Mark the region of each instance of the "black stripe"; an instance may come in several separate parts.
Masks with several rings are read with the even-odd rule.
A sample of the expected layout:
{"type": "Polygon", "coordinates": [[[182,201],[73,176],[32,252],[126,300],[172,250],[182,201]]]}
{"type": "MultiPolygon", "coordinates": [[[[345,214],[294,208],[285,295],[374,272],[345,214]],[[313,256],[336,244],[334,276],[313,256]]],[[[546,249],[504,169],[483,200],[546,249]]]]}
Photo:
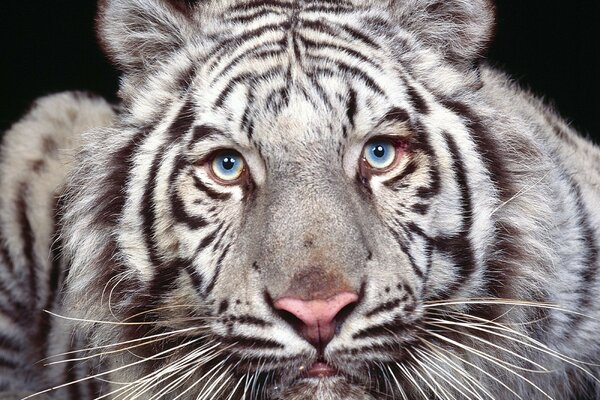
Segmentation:
{"type": "Polygon", "coordinates": [[[254,0],[252,1],[248,1],[242,2],[230,7],[226,10],[224,14],[237,12],[242,11],[248,11],[257,8],[266,8],[266,7],[290,9],[296,6],[292,3],[283,1],[273,0],[268,1],[262,0],[254,0]]]}
{"type": "Polygon", "coordinates": [[[600,266],[599,259],[599,250],[597,244],[596,232],[592,227],[589,214],[584,204],[583,199],[579,185],[571,178],[571,184],[576,196],[575,204],[578,211],[579,219],[578,223],[581,234],[581,240],[587,249],[586,254],[586,259],[583,270],[580,274],[581,283],[577,291],[579,295],[578,304],[574,309],[582,314],[571,315],[572,322],[571,327],[573,328],[584,320],[583,314],[588,315],[587,311],[593,306],[596,299],[593,289],[596,285],[600,266]]]}
{"type": "Polygon", "coordinates": [[[224,259],[227,255],[229,251],[230,245],[227,245],[220,256],[217,262],[214,274],[210,282],[207,286],[205,294],[207,296],[211,293],[214,288],[214,287],[219,276],[222,268],[222,263],[224,259]]]}
{"type": "Polygon", "coordinates": [[[316,12],[337,13],[348,13],[356,9],[352,5],[334,4],[317,4],[313,5],[310,5],[302,9],[303,12],[316,12]]]}
{"type": "Polygon", "coordinates": [[[380,64],[374,62],[373,58],[361,53],[356,50],[344,45],[324,42],[317,42],[300,34],[299,33],[298,37],[302,42],[306,48],[309,48],[318,50],[327,49],[331,49],[335,51],[343,53],[348,56],[352,57],[360,61],[369,65],[375,69],[381,72],[381,68],[380,64]]]}
{"type": "Polygon", "coordinates": [[[257,19],[270,15],[275,16],[282,15],[276,11],[272,9],[260,9],[258,10],[253,10],[249,13],[245,13],[241,15],[231,16],[225,18],[224,20],[227,22],[237,24],[245,24],[257,19]]]}
{"type": "MultiPolygon", "coordinates": [[[[357,103],[357,96],[356,92],[353,88],[349,88],[347,101],[346,108],[346,115],[351,126],[353,129],[355,126],[355,122],[354,118],[358,108],[357,103]]],[[[348,136],[345,130],[346,133],[344,137],[348,136]]]]}
{"type": "Polygon", "coordinates": [[[363,84],[374,92],[382,96],[388,98],[385,92],[381,87],[367,72],[356,66],[349,65],[338,59],[330,58],[326,56],[316,55],[312,54],[311,57],[319,61],[319,65],[328,65],[329,67],[319,66],[312,68],[314,74],[319,74],[335,78],[340,76],[340,72],[346,74],[363,82],[363,84]],[[330,66],[337,67],[338,71],[334,70],[330,66]]]}
{"type": "Polygon", "coordinates": [[[193,286],[199,296],[204,297],[203,288],[203,278],[194,267],[192,263],[188,263],[190,264],[187,264],[185,270],[190,278],[193,286]]]}
{"type": "Polygon", "coordinates": [[[220,229],[220,227],[215,230],[203,238],[202,240],[195,250],[195,254],[199,253],[208,247],[215,239],[220,229]]]}
{"type": "MultiPolygon", "coordinates": [[[[382,124],[391,122],[394,123],[406,123],[410,121],[409,113],[405,110],[401,108],[397,107],[393,107],[387,111],[376,125],[378,126],[382,124]]],[[[411,127],[411,132],[415,130],[411,127]]]]}
{"type": "Polygon", "coordinates": [[[11,352],[18,353],[22,352],[24,349],[23,345],[20,339],[8,336],[0,332],[0,348],[11,352]]]}
{"type": "Polygon", "coordinates": [[[16,204],[15,204],[17,212],[17,219],[20,230],[19,229],[20,240],[22,244],[22,250],[28,271],[29,285],[29,290],[32,301],[37,298],[38,293],[37,292],[37,264],[35,260],[34,248],[35,244],[35,237],[28,214],[27,197],[29,193],[29,187],[26,182],[22,182],[18,187],[16,204]]]}
{"type": "Polygon", "coordinates": [[[370,318],[378,314],[396,309],[400,304],[402,300],[403,299],[397,298],[396,299],[388,301],[384,303],[383,303],[371,310],[366,313],[365,316],[370,318]]]}
{"type": "Polygon", "coordinates": [[[238,316],[231,316],[229,317],[231,321],[236,322],[240,324],[251,325],[261,327],[269,327],[273,325],[272,323],[256,317],[248,315],[240,315],[238,316]]]}
{"type": "Polygon", "coordinates": [[[407,93],[409,97],[411,103],[417,112],[423,115],[429,114],[430,110],[429,106],[425,100],[418,92],[413,86],[407,84],[407,93]]]}
{"type": "Polygon", "coordinates": [[[482,120],[469,105],[453,99],[439,98],[438,100],[446,107],[462,117],[466,125],[477,148],[477,152],[481,155],[487,169],[491,175],[491,180],[495,185],[500,194],[500,199],[505,202],[514,196],[515,191],[510,179],[510,175],[505,167],[504,156],[504,150],[494,139],[482,120]]]}
{"type": "Polygon", "coordinates": [[[146,180],[146,186],[139,206],[142,219],[142,232],[144,241],[150,262],[156,267],[161,262],[157,253],[158,249],[155,242],[155,233],[154,229],[156,220],[154,196],[157,185],[157,177],[163,157],[166,151],[166,145],[162,145],[157,151],[154,156],[148,176],[146,180]]]}
{"type": "Polygon", "coordinates": [[[225,201],[231,199],[231,193],[224,193],[218,192],[205,185],[200,178],[193,174],[194,185],[197,189],[205,194],[209,197],[214,200],[221,201],[225,201]]]}
{"type": "Polygon", "coordinates": [[[191,84],[196,73],[196,65],[192,65],[183,70],[179,74],[175,80],[176,86],[180,91],[184,92],[188,90],[191,84]]]}
{"type": "Polygon", "coordinates": [[[252,86],[256,85],[259,82],[274,78],[278,76],[283,76],[284,72],[281,66],[278,65],[271,68],[266,71],[256,75],[254,72],[245,72],[237,75],[231,79],[230,79],[225,87],[219,94],[213,105],[213,109],[216,109],[222,106],[229,95],[236,87],[238,85],[245,82],[245,81],[252,82],[252,86]]]}
{"type": "Polygon", "coordinates": [[[177,116],[170,126],[169,125],[168,134],[172,140],[180,138],[188,133],[195,119],[195,106],[191,95],[189,98],[180,109],[177,116]]]}
{"type": "Polygon", "coordinates": [[[281,23],[275,23],[261,26],[257,28],[246,31],[239,35],[227,38],[216,43],[209,63],[205,67],[210,71],[212,71],[224,56],[226,54],[231,53],[233,47],[239,46],[243,43],[255,38],[259,37],[265,33],[269,32],[278,31],[282,29],[281,23]]]}
{"type": "Polygon", "coordinates": [[[323,21],[302,20],[300,23],[302,27],[312,29],[317,32],[328,34],[334,38],[339,38],[342,31],[348,35],[355,41],[359,41],[375,49],[380,49],[380,46],[376,43],[367,35],[349,26],[341,24],[327,24],[323,21]]]}
{"type": "Polygon", "coordinates": [[[362,329],[352,335],[352,338],[356,340],[361,339],[369,339],[381,337],[389,337],[396,341],[398,341],[394,334],[397,333],[401,333],[410,327],[398,317],[392,321],[362,329]]]}
{"type": "Polygon", "coordinates": [[[2,231],[0,231],[0,260],[5,267],[7,267],[8,272],[11,274],[14,272],[14,265],[11,258],[9,251],[6,245],[2,231]]]}
{"type": "Polygon", "coordinates": [[[151,125],[140,129],[134,134],[129,142],[117,152],[112,155],[110,164],[108,164],[111,170],[107,172],[103,181],[97,185],[102,188],[101,192],[96,199],[96,210],[94,222],[102,225],[107,224],[112,225],[116,224],[123,211],[125,203],[125,190],[129,176],[134,166],[135,155],[146,139],[152,131],[151,125]]]}
{"type": "MultiPolygon", "coordinates": [[[[328,94],[323,88],[318,78],[318,71],[311,72],[307,72],[306,74],[309,78],[320,99],[325,107],[329,109],[333,108],[331,99],[330,99],[328,94]]],[[[312,101],[310,96],[306,98],[318,109],[319,107],[312,101]]]]}
{"type": "Polygon", "coordinates": [[[458,279],[456,280],[445,289],[445,294],[450,297],[457,291],[474,272],[476,268],[475,258],[472,244],[469,238],[473,222],[473,209],[470,188],[460,152],[455,141],[448,133],[444,133],[444,138],[450,151],[452,158],[452,168],[455,172],[456,180],[461,196],[461,205],[462,227],[459,233],[452,236],[441,236],[433,239],[433,244],[436,249],[450,255],[458,268],[458,279]]]}
{"type": "Polygon", "coordinates": [[[412,211],[421,215],[426,215],[429,210],[430,204],[424,203],[416,203],[411,206],[412,211]]]}
{"type": "Polygon", "coordinates": [[[400,235],[400,233],[396,231],[397,230],[391,227],[388,227],[388,229],[391,233],[397,243],[400,247],[402,251],[407,257],[409,259],[409,263],[413,271],[418,278],[422,280],[424,279],[424,274],[422,270],[416,265],[415,261],[410,252],[407,246],[404,241],[400,235]]]}
{"type": "Polygon", "coordinates": [[[224,135],[224,133],[218,129],[213,127],[209,125],[198,125],[193,128],[193,132],[192,136],[188,145],[188,149],[192,149],[194,145],[201,141],[214,136],[224,135]]]}
{"type": "Polygon", "coordinates": [[[239,336],[235,335],[225,336],[215,335],[215,338],[224,344],[228,344],[234,349],[239,348],[243,349],[260,350],[266,350],[283,349],[286,347],[279,343],[270,339],[266,339],[254,337],[239,336]]]}
{"type": "Polygon", "coordinates": [[[411,158],[403,169],[400,174],[385,181],[384,185],[392,189],[396,189],[397,183],[404,180],[409,176],[416,172],[419,166],[417,162],[414,158],[411,158]]]}
{"type": "Polygon", "coordinates": [[[169,178],[169,184],[170,192],[169,196],[170,200],[171,212],[176,222],[180,224],[185,225],[192,230],[197,230],[207,225],[207,222],[205,218],[199,215],[191,215],[186,210],[185,204],[177,189],[177,181],[180,175],[188,172],[189,165],[186,159],[182,155],[176,156],[171,174],[169,178]]]}
{"type": "MultiPolygon", "coordinates": [[[[0,368],[6,368],[10,370],[14,370],[17,371],[22,368],[22,365],[15,361],[9,359],[1,355],[0,356],[0,368]]],[[[2,388],[2,386],[0,386],[0,391],[2,388]]]]}
{"type": "Polygon", "coordinates": [[[255,46],[245,50],[244,52],[238,55],[226,65],[222,67],[221,71],[214,77],[213,82],[225,76],[228,72],[241,63],[245,63],[257,59],[264,59],[284,55],[286,51],[285,46],[286,44],[285,39],[275,42],[260,43],[255,46]]]}

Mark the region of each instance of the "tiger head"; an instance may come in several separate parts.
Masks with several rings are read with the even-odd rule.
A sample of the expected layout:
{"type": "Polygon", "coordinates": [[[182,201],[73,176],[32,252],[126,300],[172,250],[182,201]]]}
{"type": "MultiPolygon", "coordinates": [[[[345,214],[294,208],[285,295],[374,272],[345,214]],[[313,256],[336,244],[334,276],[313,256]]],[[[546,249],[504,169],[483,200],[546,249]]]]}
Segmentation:
{"type": "MultiPolygon", "coordinates": [[[[453,299],[508,298],[518,285],[519,252],[511,248],[511,239],[520,235],[507,222],[497,229],[509,210],[495,208],[517,191],[499,161],[504,149],[488,131],[505,129],[479,92],[483,82],[480,60],[493,31],[494,7],[486,0],[211,1],[105,0],[100,3],[98,33],[105,50],[123,72],[120,94],[123,106],[113,127],[89,132],[68,188],[64,235],[71,262],[65,307],[84,321],[80,328],[98,344],[124,343],[106,357],[113,380],[131,382],[130,389],[167,398],[238,399],[354,399],[435,397],[437,387],[427,382],[427,375],[446,377],[449,393],[462,380],[447,378],[457,371],[466,338],[457,333],[445,336],[430,328],[432,320],[448,313],[453,299]],[[447,360],[444,372],[414,366],[434,360],[447,360]]],[[[451,312],[482,318],[506,317],[502,305],[456,304],[451,312]]],[[[471,392],[480,390],[472,380],[488,378],[473,367],[471,392]]]]}

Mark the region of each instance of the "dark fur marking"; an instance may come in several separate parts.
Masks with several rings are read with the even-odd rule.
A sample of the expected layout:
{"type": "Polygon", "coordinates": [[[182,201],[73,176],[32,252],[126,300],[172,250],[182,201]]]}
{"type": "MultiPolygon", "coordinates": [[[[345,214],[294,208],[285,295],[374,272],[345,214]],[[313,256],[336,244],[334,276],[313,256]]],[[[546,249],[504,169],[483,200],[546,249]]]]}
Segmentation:
{"type": "Polygon", "coordinates": [[[248,72],[241,73],[230,79],[224,89],[219,94],[213,105],[213,109],[217,109],[223,106],[225,101],[231,93],[237,86],[245,81],[252,81],[253,85],[260,81],[264,81],[279,76],[284,76],[281,66],[275,66],[259,74],[248,72]]]}
{"type": "Polygon", "coordinates": [[[186,226],[193,231],[208,225],[206,219],[198,215],[192,215],[187,212],[185,208],[185,205],[177,190],[177,180],[180,175],[186,172],[186,170],[189,164],[183,156],[179,155],[175,158],[173,169],[169,178],[169,185],[170,191],[169,195],[172,215],[176,222],[186,226]]]}
{"type": "Polygon", "coordinates": [[[209,197],[214,200],[221,201],[225,201],[231,199],[231,193],[222,193],[218,192],[207,186],[202,182],[202,180],[195,175],[192,175],[195,187],[201,192],[205,194],[209,197]]]}
{"type": "Polygon", "coordinates": [[[217,339],[224,344],[229,345],[234,349],[238,348],[239,349],[266,350],[284,349],[285,347],[280,343],[270,339],[266,339],[254,337],[238,336],[236,335],[226,336],[215,335],[216,339],[217,339]]]}
{"type": "Polygon", "coordinates": [[[222,300],[220,304],[217,312],[218,314],[222,314],[224,312],[228,310],[229,306],[229,301],[227,300],[222,300]]]}
{"type": "Polygon", "coordinates": [[[37,280],[37,264],[35,260],[34,248],[35,244],[35,237],[28,214],[27,198],[26,198],[29,192],[29,187],[27,182],[22,182],[18,187],[15,207],[17,211],[17,219],[20,229],[19,233],[21,242],[23,246],[22,250],[28,271],[30,298],[36,300],[38,287],[37,280]]]}
{"type": "Polygon", "coordinates": [[[263,319],[248,315],[243,315],[239,316],[230,316],[230,318],[233,322],[237,322],[241,324],[251,325],[261,327],[269,327],[273,325],[271,322],[266,321],[263,319]]]}
{"type": "Polygon", "coordinates": [[[415,274],[419,279],[423,280],[425,276],[423,272],[416,264],[408,248],[404,242],[400,235],[396,230],[391,227],[387,227],[404,254],[406,255],[409,260],[410,265],[412,269],[415,274]]]}
{"type": "Polygon", "coordinates": [[[381,119],[376,125],[378,126],[384,123],[398,123],[402,124],[410,121],[410,116],[408,112],[404,109],[397,107],[393,107],[387,111],[381,119]]]}
{"type": "Polygon", "coordinates": [[[508,201],[515,193],[512,183],[509,178],[509,174],[504,167],[504,149],[493,139],[493,135],[487,130],[484,123],[481,119],[469,105],[452,99],[447,99],[441,98],[440,101],[443,105],[463,118],[466,125],[490,175],[492,180],[499,192],[501,201],[508,201]]]}
{"type": "Polygon", "coordinates": [[[329,25],[321,21],[301,20],[301,26],[303,27],[312,29],[319,33],[324,33],[336,38],[340,37],[341,30],[354,40],[359,41],[374,49],[380,49],[380,46],[368,36],[361,32],[353,28],[346,25],[340,24],[329,25]]]}
{"type": "Polygon", "coordinates": [[[333,77],[337,77],[342,73],[348,75],[356,80],[362,81],[364,85],[380,96],[387,98],[385,91],[383,89],[368,73],[357,66],[353,66],[345,63],[338,59],[334,59],[324,56],[319,56],[313,55],[312,57],[321,62],[321,64],[328,66],[324,67],[322,66],[313,68],[313,73],[319,75],[333,77]],[[337,70],[331,68],[333,65],[337,70]]]}
{"type": "MultiPolygon", "coordinates": [[[[598,278],[598,272],[600,267],[599,258],[599,250],[596,244],[597,240],[596,233],[590,222],[590,217],[582,199],[581,189],[575,180],[571,179],[571,185],[575,193],[576,199],[575,203],[578,210],[579,220],[579,225],[581,232],[581,239],[587,246],[586,262],[583,270],[580,275],[582,283],[578,291],[580,294],[577,305],[574,309],[585,315],[592,305],[593,301],[593,290],[598,278]]],[[[574,328],[585,319],[582,314],[570,314],[572,322],[571,326],[574,328]]]]}
{"type": "Polygon", "coordinates": [[[356,340],[369,338],[370,339],[380,337],[387,337],[394,338],[394,333],[400,332],[409,328],[404,321],[399,318],[395,318],[394,320],[381,324],[376,325],[362,329],[352,335],[352,338],[356,340]]]}
{"type": "Polygon", "coordinates": [[[188,133],[191,127],[195,120],[195,106],[191,96],[184,104],[180,109],[177,116],[170,126],[168,130],[168,134],[171,139],[174,140],[178,139],[188,133]]]}
{"type": "Polygon", "coordinates": [[[134,134],[129,142],[112,156],[112,161],[109,165],[113,166],[111,171],[107,172],[106,177],[99,185],[103,189],[97,197],[97,210],[95,214],[94,222],[103,225],[107,224],[111,225],[115,225],[123,211],[125,203],[125,194],[124,192],[132,167],[133,169],[135,156],[142,144],[152,131],[152,127],[148,126],[141,129],[134,134]]]}
{"type": "Polygon", "coordinates": [[[417,112],[423,115],[429,114],[430,110],[429,106],[425,100],[418,92],[413,86],[407,84],[407,94],[409,95],[410,101],[413,106],[417,112]]]}
{"type": "Polygon", "coordinates": [[[190,264],[187,264],[185,270],[188,274],[197,293],[201,296],[203,296],[202,285],[203,287],[203,279],[202,277],[195,268],[194,268],[192,263],[188,263],[190,264]]]}
{"type": "Polygon", "coordinates": [[[430,204],[422,203],[416,203],[411,206],[412,211],[421,215],[426,215],[429,210],[430,204]]]}
{"type": "Polygon", "coordinates": [[[401,173],[396,176],[389,179],[384,182],[384,185],[392,189],[395,189],[398,182],[402,181],[415,172],[416,172],[419,166],[415,159],[410,159],[405,167],[401,172],[401,173]]]}
{"type": "Polygon", "coordinates": [[[452,166],[456,176],[456,180],[461,194],[462,220],[462,229],[455,236],[449,237],[439,237],[435,238],[433,243],[435,248],[447,254],[451,254],[458,267],[458,279],[449,286],[445,292],[450,298],[474,272],[476,268],[475,258],[472,244],[469,238],[469,236],[473,222],[473,208],[470,188],[460,152],[456,143],[450,135],[446,133],[444,136],[452,157],[452,166]]]}
{"type": "Polygon", "coordinates": [[[219,277],[222,267],[222,263],[224,259],[227,255],[229,250],[229,245],[227,245],[218,259],[214,274],[210,282],[207,286],[206,290],[205,295],[206,296],[211,293],[215,286],[216,282],[219,277]]]}
{"type": "MultiPolygon", "coordinates": [[[[369,318],[381,313],[393,310],[399,306],[401,302],[401,299],[397,298],[396,299],[388,301],[382,304],[367,312],[365,315],[369,318]]],[[[388,293],[389,291],[389,287],[387,289],[388,293]]]]}
{"type": "Polygon", "coordinates": [[[356,59],[361,62],[369,65],[375,69],[381,71],[381,68],[379,64],[375,63],[371,57],[349,47],[338,44],[333,44],[325,42],[317,42],[304,36],[299,33],[298,37],[302,42],[307,49],[314,49],[318,50],[325,49],[331,49],[344,54],[352,57],[356,59]]]}
{"type": "Polygon", "coordinates": [[[162,145],[155,153],[148,175],[146,186],[139,206],[142,219],[142,229],[143,237],[148,257],[153,266],[156,267],[161,261],[157,253],[157,246],[155,242],[155,232],[154,230],[156,218],[154,197],[157,184],[157,177],[163,157],[166,151],[166,145],[162,145]]]}

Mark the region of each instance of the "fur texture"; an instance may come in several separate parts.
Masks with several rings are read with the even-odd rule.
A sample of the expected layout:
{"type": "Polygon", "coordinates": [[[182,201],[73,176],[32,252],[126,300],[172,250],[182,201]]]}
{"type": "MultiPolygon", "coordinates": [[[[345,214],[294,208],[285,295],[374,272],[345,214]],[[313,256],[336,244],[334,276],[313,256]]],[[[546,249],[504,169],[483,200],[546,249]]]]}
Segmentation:
{"type": "Polygon", "coordinates": [[[24,391],[62,398],[234,399],[355,400],[388,399],[570,399],[581,395],[599,399],[600,243],[600,150],[571,130],[556,113],[481,60],[493,31],[494,5],[485,0],[309,0],[180,2],[157,0],[103,0],[99,6],[98,33],[107,53],[123,71],[118,113],[100,99],[74,93],[44,98],[6,134],[2,148],[0,212],[0,387],[9,397],[24,391]],[[280,308],[281,300],[326,301],[344,293],[356,297],[332,319],[332,339],[312,338],[297,311],[280,308]],[[223,153],[244,162],[238,179],[225,181],[214,171],[223,153]],[[391,165],[379,169],[367,161],[374,144],[394,153],[391,165]],[[318,378],[311,372],[324,365],[328,372],[318,378]],[[36,362],[48,357],[48,367],[36,362]]]}

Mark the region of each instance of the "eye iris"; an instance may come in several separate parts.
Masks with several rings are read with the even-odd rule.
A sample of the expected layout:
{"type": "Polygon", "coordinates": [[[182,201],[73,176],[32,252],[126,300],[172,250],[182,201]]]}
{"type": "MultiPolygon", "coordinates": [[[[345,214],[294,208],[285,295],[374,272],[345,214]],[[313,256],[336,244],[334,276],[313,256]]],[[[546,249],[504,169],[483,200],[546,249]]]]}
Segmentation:
{"type": "Polygon", "coordinates": [[[234,152],[226,152],[214,157],[212,164],[212,171],[216,177],[224,181],[234,181],[241,175],[244,169],[244,165],[242,157],[238,154],[234,152]]]}
{"type": "Polygon", "coordinates": [[[385,141],[368,142],[364,152],[364,158],[370,168],[377,169],[384,169],[390,166],[394,161],[396,157],[396,149],[393,144],[385,141]]]}

